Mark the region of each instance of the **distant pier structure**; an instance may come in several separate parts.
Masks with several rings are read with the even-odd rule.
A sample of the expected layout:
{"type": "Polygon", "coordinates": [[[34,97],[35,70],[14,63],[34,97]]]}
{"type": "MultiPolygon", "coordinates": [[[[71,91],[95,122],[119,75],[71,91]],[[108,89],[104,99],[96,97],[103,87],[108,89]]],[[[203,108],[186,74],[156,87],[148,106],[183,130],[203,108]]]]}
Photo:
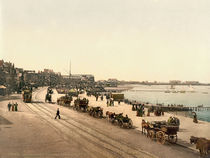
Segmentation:
{"type": "Polygon", "coordinates": [[[198,107],[189,107],[191,111],[209,111],[210,109],[210,107],[196,106],[198,107]]]}
{"type": "Polygon", "coordinates": [[[176,105],[171,105],[157,104],[153,104],[142,102],[130,101],[127,99],[124,100],[125,103],[133,105],[133,104],[144,105],[144,107],[148,108],[153,107],[156,109],[157,108],[159,108],[166,112],[171,112],[169,111],[174,112],[179,111],[181,112],[184,111],[182,112],[187,111],[185,112],[190,111],[210,111],[210,106],[206,106],[200,105],[196,106],[192,106],[176,105]]]}
{"type": "MultiPolygon", "coordinates": [[[[210,107],[198,106],[195,107],[187,106],[180,107],[176,106],[158,106],[158,105],[155,107],[163,109],[165,112],[170,111],[209,111],[210,109],[210,107]]],[[[148,107],[151,106],[150,104],[148,107]]]]}

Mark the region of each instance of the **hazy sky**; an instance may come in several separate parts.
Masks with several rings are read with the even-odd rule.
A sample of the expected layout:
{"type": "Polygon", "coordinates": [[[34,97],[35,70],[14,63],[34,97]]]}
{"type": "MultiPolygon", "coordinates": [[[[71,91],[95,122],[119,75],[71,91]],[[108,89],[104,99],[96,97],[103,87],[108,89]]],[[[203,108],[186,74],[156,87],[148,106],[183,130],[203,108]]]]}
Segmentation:
{"type": "Polygon", "coordinates": [[[66,73],[68,71],[70,58],[72,63],[72,73],[80,74],[81,73],[93,74],[97,79],[117,78],[121,80],[133,80],[166,81],[174,79],[184,80],[197,80],[201,82],[210,82],[210,0],[0,0],[0,57],[6,61],[14,62],[17,67],[22,67],[25,69],[43,70],[45,68],[53,69],[58,72],[66,73]]]}

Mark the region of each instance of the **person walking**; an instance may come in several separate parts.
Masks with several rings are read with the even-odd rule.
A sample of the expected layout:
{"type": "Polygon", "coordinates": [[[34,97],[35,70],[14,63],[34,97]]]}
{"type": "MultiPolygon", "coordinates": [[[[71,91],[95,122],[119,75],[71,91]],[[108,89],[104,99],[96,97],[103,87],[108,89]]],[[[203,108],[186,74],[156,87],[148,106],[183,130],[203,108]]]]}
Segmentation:
{"type": "Polygon", "coordinates": [[[10,102],[8,104],[8,111],[10,111],[11,107],[12,106],[10,102]]]}
{"type": "Polygon", "coordinates": [[[14,105],[15,107],[15,111],[18,111],[18,106],[17,101],[14,105]]]}
{"type": "Polygon", "coordinates": [[[198,123],[197,116],[198,115],[194,112],[192,112],[193,116],[193,121],[194,123],[198,123]]]}
{"type": "Polygon", "coordinates": [[[114,106],[114,100],[112,98],[112,106],[114,106]]]}
{"type": "Polygon", "coordinates": [[[14,111],[14,103],[12,103],[11,107],[12,105],[12,111],[14,111]]]}
{"type": "Polygon", "coordinates": [[[57,116],[60,120],[61,116],[60,118],[60,112],[58,107],[55,118],[56,120],[57,116]]]}
{"type": "Polygon", "coordinates": [[[109,100],[107,98],[107,108],[109,105],[109,100]]]}

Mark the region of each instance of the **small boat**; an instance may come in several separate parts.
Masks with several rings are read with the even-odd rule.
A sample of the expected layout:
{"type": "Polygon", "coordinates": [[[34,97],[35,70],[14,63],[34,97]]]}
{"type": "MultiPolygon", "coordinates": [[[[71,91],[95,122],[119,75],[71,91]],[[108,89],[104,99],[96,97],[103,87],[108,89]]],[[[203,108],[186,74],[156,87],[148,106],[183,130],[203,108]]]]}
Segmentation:
{"type": "Polygon", "coordinates": [[[172,91],[172,93],[178,93],[178,91],[174,91],[176,90],[172,91]]]}
{"type": "Polygon", "coordinates": [[[170,93],[172,91],[167,90],[163,92],[167,93],[170,93]]]}
{"type": "Polygon", "coordinates": [[[171,85],[171,89],[175,89],[174,85],[171,85]]]}
{"type": "Polygon", "coordinates": [[[208,94],[208,92],[201,92],[204,94],[208,94]]]}
{"type": "Polygon", "coordinates": [[[185,93],[187,91],[184,90],[182,90],[178,92],[182,93],[185,93]]]}
{"type": "Polygon", "coordinates": [[[189,92],[194,93],[195,93],[195,92],[194,88],[190,85],[189,86],[189,92]]]}

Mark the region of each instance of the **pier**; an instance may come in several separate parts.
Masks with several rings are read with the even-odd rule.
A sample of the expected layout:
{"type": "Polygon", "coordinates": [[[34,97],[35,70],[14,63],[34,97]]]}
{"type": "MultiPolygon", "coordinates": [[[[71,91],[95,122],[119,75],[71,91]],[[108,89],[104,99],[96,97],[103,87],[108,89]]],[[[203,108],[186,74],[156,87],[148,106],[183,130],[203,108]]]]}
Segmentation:
{"type": "Polygon", "coordinates": [[[191,106],[177,105],[171,105],[157,104],[153,104],[141,102],[130,101],[126,99],[123,101],[128,104],[135,105],[144,105],[144,107],[148,108],[153,107],[157,109],[158,108],[159,108],[166,112],[175,111],[210,111],[210,107],[206,107],[202,105],[195,106],[191,106]]]}

